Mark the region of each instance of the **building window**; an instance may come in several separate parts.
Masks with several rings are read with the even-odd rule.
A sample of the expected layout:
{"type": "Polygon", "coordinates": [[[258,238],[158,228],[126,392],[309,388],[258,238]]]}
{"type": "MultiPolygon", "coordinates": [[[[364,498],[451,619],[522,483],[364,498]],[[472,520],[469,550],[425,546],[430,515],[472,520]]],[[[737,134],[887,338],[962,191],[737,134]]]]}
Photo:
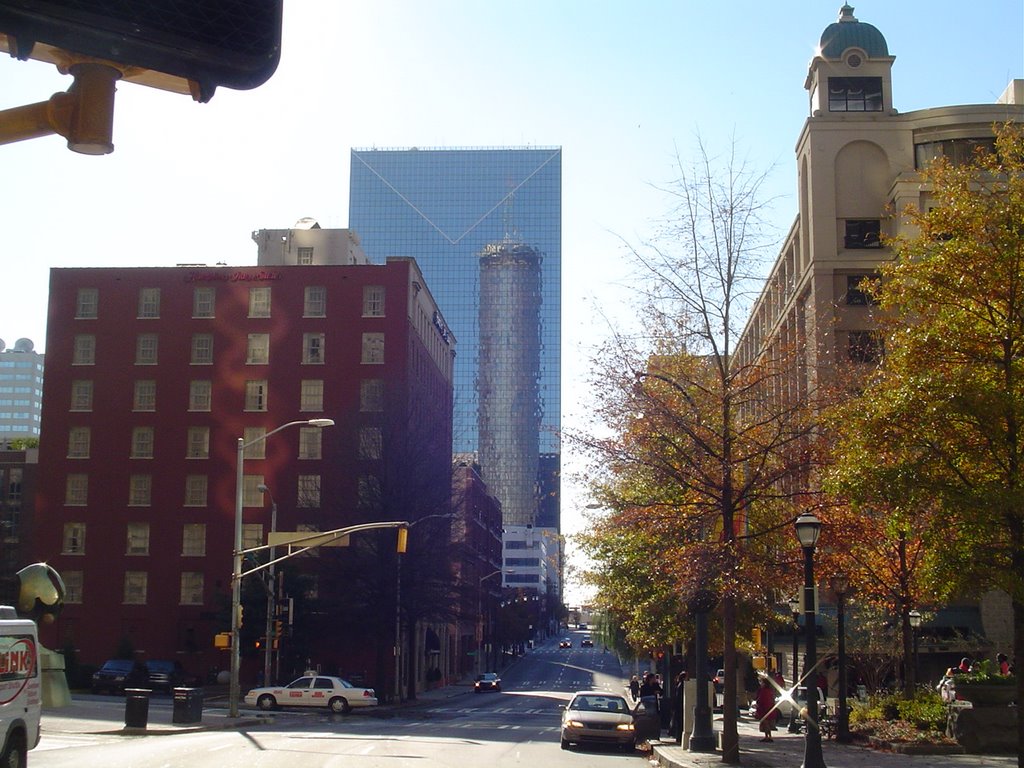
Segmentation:
{"type": "Polygon", "coordinates": [[[245,444],[244,453],[244,459],[261,459],[265,458],[266,441],[261,439],[266,433],[265,427],[246,427],[243,431],[243,444],[245,444]]]}
{"type": "Polygon", "coordinates": [[[143,288],[139,290],[138,311],[138,318],[145,319],[159,318],[160,314],[160,288],[143,288]]]}
{"type": "Polygon", "coordinates": [[[209,428],[204,426],[193,426],[188,428],[186,457],[190,459],[205,459],[209,457],[209,428]]]}
{"type": "Polygon", "coordinates": [[[93,380],[73,380],[71,386],[72,390],[71,397],[71,411],[91,411],[93,400],[93,380]]]}
{"type": "Polygon", "coordinates": [[[66,480],[65,506],[83,506],[87,505],[88,490],[88,475],[84,474],[69,474],[66,480]]]}
{"type": "Polygon", "coordinates": [[[98,316],[98,289],[94,288],[79,288],[77,294],[75,319],[96,319],[98,316]]]}
{"type": "Polygon", "coordinates": [[[154,429],[151,427],[134,427],[132,433],[132,439],[130,456],[134,459],[152,459],[154,455],[154,429]]]}
{"type": "Polygon", "coordinates": [[[201,572],[184,572],[181,574],[180,595],[180,603],[183,605],[203,605],[204,574],[201,572]]]}
{"type": "Polygon", "coordinates": [[[326,287],[322,286],[309,286],[305,288],[303,317],[326,317],[326,287]]]}
{"type": "Polygon", "coordinates": [[[828,77],[829,95],[829,112],[879,112],[883,110],[882,87],[882,77],[828,77]]]}
{"type": "Polygon", "coordinates": [[[264,498],[263,491],[258,487],[264,484],[264,479],[263,475],[245,475],[243,479],[243,507],[262,507],[264,503],[264,498]]]}
{"type": "Polygon", "coordinates": [[[271,315],[271,289],[267,286],[261,287],[251,287],[249,290],[249,309],[248,316],[251,318],[269,318],[271,315]]]}
{"type": "Polygon", "coordinates": [[[381,379],[363,379],[360,383],[360,410],[364,412],[382,412],[384,409],[384,381],[381,379]]]}
{"type": "Polygon", "coordinates": [[[297,247],[297,263],[300,265],[312,265],[314,262],[314,247],[297,247]]]}
{"type": "Polygon", "coordinates": [[[361,362],[364,364],[384,364],[384,333],[362,333],[362,349],[361,362]]]}
{"type": "Polygon", "coordinates": [[[78,522],[70,522],[64,524],[63,528],[62,547],[61,554],[85,554],[85,541],[86,527],[84,523],[78,522]]]}
{"type": "Polygon", "coordinates": [[[262,412],[267,410],[267,382],[264,380],[251,380],[246,382],[245,407],[245,411],[258,411],[262,412]]]}
{"type": "Polygon", "coordinates": [[[198,557],[205,556],[206,552],[206,524],[191,523],[183,525],[182,548],[182,556],[198,557]]]}
{"type": "Polygon", "coordinates": [[[361,427],[359,431],[359,449],[358,454],[360,459],[369,460],[380,460],[382,453],[382,433],[380,427],[361,427]]]}
{"type": "Polygon", "coordinates": [[[211,402],[212,384],[210,380],[191,380],[189,390],[189,410],[197,412],[209,412],[211,409],[211,402]]]}
{"type": "Polygon", "coordinates": [[[126,554],[131,555],[149,555],[149,541],[150,527],[148,523],[128,523],[127,528],[127,547],[126,554]]]}
{"type": "Polygon", "coordinates": [[[213,287],[205,286],[195,288],[193,294],[193,318],[213,318],[215,307],[215,290],[213,287]]]}
{"type": "Polygon", "coordinates": [[[137,335],[135,365],[153,365],[157,364],[157,351],[158,339],[156,334],[141,334],[137,335]]]}
{"type": "Polygon", "coordinates": [[[90,334],[79,334],[74,337],[74,347],[72,365],[95,365],[95,336],[90,334]]]}
{"type": "Polygon", "coordinates": [[[89,427],[74,427],[69,430],[68,453],[67,457],[71,459],[82,459],[89,458],[91,433],[89,427]]]}
{"type": "Polygon", "coordinates": [[[323,430],[316,427],[301,427],[299,435],[299,459],[321,459],[322,434],[323,430]]]}
{"type": "Polygon", "coordinates": [[[875,278],[871,275],[860,274],[858,275],[848,275],[847,279],[846,304],[850,306],[864,306],[878,303],[875,297],[866,293],[861,284],[875,278]]]}
{"type": "Polygon", "coordinates": [[[145,604],[147,597],[147,573],[143,571],[129,571],[125,573],[124,584],[124,604],[145,604]]]}
{"type": "Polygon", "coordinates": [[[263,333],[248,334],[247,345],[246,363],[250,365],[265,365],[269,363],[269,334],[263,333]]]}
{"type": "Polygon", "coordinates": [[[304,508],[319,508],[321,503],[320,493],[321,485],[321,480],[320,475],[299,475],[297,487],[297,507],[304,508]]]}
{"type": "Polygon", "coordinates": [[[211,365],[213,362],[213,336],[210,334],[203,333],[199,334],[193,334],[191,341],[191,354],[190,361],[192,365],[211,365]]]}
{"type": "Polygon", "coordinates": [[[300,410],[322,412],[323,410],[323,380],[302,380],[300,394],[300,410]]]}
{"type": "Polygon", "coordinates": [[[10,505],[17,505],[21,502],[22,488],[23,468],[19,467],[13,467],[8,470],[8,481],[6,490],[7,500],[10,505]]]}
{"type": "Polygon", "coordinates": [[[324,360],[324,333],[305,333],[303,336],[303,356],[302,360],[303,364],[323,364],[324,360]]]}
{"type": "Polygon", "coordinates": [[[133,406],[133,410],[147,412],[156,410],[156,382],[153,380],[138,380],[134,383],[133,406]]]}
{"type": "Polygon", "coordinates": [[[915,144],[915,169],[924,169],[939,157],[943,157],[953,165],[964,165],[971,164],[977,161],[979,154],[995,154],[995,139],[991,136],[978,138],[960,138],[915,144]]]}
{"type": "Polygon", "coordinates": [[[385,314],[385,290],[384,286],[364,286],[363,291],[363,309],[362,313],[364,317],[383,317],[385,314]]]}
{"type": "Polygon", "coordinates": [[[132,474],[129,479],[129,495],[128,506],[150,506],[152,495],[152,476],[147,474],[132,474]]]}
{"type": "Polygon", "coordinates": [[[205,507],[207,503],[208,479],[206,475],[188,475],[186,478],[185,500],[184,505],[188,507],[205,507]]]}
{"type": "Polygon", "coordinates": [[[84,579],[82,571],[68,571],[66,570],[61,573],[65,588],[64,601],[67,604],[81,604],[83,601],[83,593],[84,579]]]}
{"type": "Polygon", "coordinates": [[[848,356],[851,361],[863,363],[876,363],[881,359],[883,352],[883,342],[877,332],[871,331],[850,331],[848,339],[848,356]]]}
{"type": "Polygon", "coordinates": [[[880,236],[880,220],[876,219],[845,219],[844,248],[852,249],[881,248],[880,236]]]}
{"type": "Polygon", "coordinates": [[[263,526],[260,524],[244,524],[242,532],[242,549],[250,549],[264,545],[263,534],[263,526]]]}
{"type": "Polygon", "coordinates": [[[372,510],[377,508],[381,501],[381,488],[380,479],[374,475],[362,475],[358,478],[357,497],[357,507],[362,510],[372,510]]]}

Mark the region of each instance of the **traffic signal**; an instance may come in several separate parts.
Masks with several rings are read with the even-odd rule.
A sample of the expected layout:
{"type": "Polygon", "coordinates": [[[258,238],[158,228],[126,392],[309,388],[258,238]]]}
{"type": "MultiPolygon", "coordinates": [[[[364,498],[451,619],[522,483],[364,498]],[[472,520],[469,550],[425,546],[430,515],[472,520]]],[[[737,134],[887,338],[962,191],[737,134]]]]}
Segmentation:
{"type": "Polygon", "coordinates": [[[397,553],[402,554],[406,553],[407,549],[408,531],[408,527],[402,526],[398,528],[396,549],[397,553]]]}
{"type": "Polygon", "coordinates": [[[762,646],[762,630],[758,627],[754,627],[752,631],[752,638],[755,649],[760,649],[762,646]]]}
{"type": "Polygon", "coordinates": [[[217,86],[246,90],[262,84],[274,73],[280,60],[283,0],[175,0],[171,2],[126,2],[122,0],[0,0],[0,36],[7,35],[7,46],[13,56],[55,62],[73,56],[97,58],[122,66],[126,80],[193,95],[200,102],[210,101],[217,86]]]}
{"type": "Polygon", "coordinates": [[[256,650],[260,650],[263,648],[267,638],[261,636],[261,637],[256,638],[255,642],[255,646],[256,650]]]}

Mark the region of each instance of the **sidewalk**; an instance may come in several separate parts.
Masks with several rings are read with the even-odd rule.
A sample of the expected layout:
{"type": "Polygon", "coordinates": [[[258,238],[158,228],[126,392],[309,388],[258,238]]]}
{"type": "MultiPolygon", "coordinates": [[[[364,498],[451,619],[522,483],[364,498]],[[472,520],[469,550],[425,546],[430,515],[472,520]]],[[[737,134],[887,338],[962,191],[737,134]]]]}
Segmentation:
{"type": "MultiPolygon", "coordinates": [[[[822,742],[823,763],[828,768],[1017,768],[1017,755],[911,755],[882,751],[855,744],[841,744],[827,739],[822,742]]],[[[805,742],[802,734],[792,734],[783,729],[774,731],[772,744],[759,742],[761,734],[757,729],[757,721],[742,715],[738,727],[741,765],[755,768],[796,768],[803,764],[805,742]]],[[[670,741],[652,743],[653,757],[659,766],[667,768],[719,768],[723,765],[721,752],[709,753],[692,753],[670,741]]],[[[714,726],[717,735],[721,730],[721,716],[716,716],[714,726]]]]}

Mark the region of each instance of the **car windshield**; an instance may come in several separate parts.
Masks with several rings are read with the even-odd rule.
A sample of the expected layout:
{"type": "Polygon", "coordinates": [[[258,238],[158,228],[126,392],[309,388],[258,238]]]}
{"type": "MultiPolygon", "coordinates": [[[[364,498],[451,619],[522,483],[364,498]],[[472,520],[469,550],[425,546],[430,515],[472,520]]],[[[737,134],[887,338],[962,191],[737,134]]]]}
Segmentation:
{"type": "Polygon", "coordinates": [[[494,673],[485,673],[478,676],[478,680],[483,680],[488,681],[496,679],[497,675],[494,673]]]}
{"type": "Polygon", "coordinates": [[[628,706],[623,698],[614,696],[585,695],[576,697],[570,705],[570,709],[585,711],[605,711],[619,713],[627,713],[629,710],[628,706]]]}
{"type": "Polygon", "coordinates": [[[114,660],[112,661],[108,661],[103,665],[103,669],[109,671],[131,671],[133,668],[133,662],[126,660],[114,660]]]}

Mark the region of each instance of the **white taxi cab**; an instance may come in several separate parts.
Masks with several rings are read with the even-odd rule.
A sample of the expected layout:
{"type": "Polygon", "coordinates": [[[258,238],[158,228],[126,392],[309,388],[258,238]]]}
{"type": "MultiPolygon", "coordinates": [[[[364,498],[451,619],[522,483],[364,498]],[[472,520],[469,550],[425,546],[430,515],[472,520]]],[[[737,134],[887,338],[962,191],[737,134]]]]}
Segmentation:
{"type": "Polygon", "coordinates": [[[374,706],[378,704],[374,689],[358,687],[339,677],[316,675],[308,675],[299,678],[284,686],[270,686],[251,689],[245,696],[244,700],[247,705],[254,706],[262,710],[271,710],[281,707],[325,707],[336,713],[348,713],[353,708],[374,706]]]}

